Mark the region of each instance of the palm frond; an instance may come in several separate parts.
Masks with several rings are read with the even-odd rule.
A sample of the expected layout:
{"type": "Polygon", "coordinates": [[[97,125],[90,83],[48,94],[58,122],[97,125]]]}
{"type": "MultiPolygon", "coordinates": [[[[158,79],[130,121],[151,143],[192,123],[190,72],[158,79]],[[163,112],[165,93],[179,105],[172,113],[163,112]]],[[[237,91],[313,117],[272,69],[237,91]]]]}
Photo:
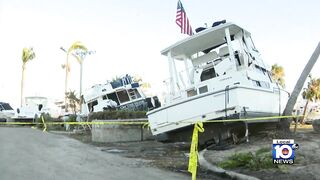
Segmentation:
{"type": "Polygon", "coordinates": [[[23,48],[22,56],[22,60],[24,64],[31,60],[35,58],[35,53],[32,47],[30,48],[23,48]]]}
{"type": "Polygon", "coordinates": [[[283,87],[285,87],[285,82],[284,77],[285,75],[283,67],[278,65],[279,64],[275,64],[273,65],[272,66],[271,72],[272,76],[272,79],[283,87]]]}
{"type": "Polygon", "coordinates": [[[303,92],[302,93],[303,100],[304,99],[311,101],[316,101],[320,99],[320,78],[316,79],[315,78],[311,78],[306,89],[305,88],[303,92]]]}
{"type": "Polygon", "coordinates": [[[85,51],[85,52],[89,50],[84,46],[86,45],[84,45],[79,41],[75,41],[77,42],[74,42],[68,50],[68,54],[69,53],[75,50],[79,49],[85,51]]]}

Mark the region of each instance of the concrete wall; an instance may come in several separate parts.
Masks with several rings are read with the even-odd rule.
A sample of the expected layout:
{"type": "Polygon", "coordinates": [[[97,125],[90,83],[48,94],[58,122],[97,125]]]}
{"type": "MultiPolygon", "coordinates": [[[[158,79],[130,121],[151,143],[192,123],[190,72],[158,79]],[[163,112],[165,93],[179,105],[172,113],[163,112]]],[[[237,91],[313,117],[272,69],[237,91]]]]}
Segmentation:
{"type": "MultiPolygon", "coordinates": [[[[153,139],[153,137],[148,127],[143,128],[142,125],[129,125],[125,124],[123,125],[115,124],[106,124],[102,125],[92,125],[92,141],[95,142],[123,142],[138,141],[149,140],[153,139]]],[[[128,122],[128,121],[133,122],[148,122],[144,119],[140,119],[138,120],[95,120],[92,122],[106,122],[110,121],[115,122],[119,122],[123,121],[128,122]]]]}

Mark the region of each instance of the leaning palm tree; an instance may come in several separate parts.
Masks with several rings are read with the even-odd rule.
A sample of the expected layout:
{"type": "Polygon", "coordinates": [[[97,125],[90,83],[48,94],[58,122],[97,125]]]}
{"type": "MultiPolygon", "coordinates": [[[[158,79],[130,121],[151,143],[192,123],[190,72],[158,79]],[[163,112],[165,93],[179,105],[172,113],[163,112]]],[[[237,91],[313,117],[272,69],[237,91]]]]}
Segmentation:
{"type": "MultiPolygon", "coordinates": [[[[296,103],[298,97],[302,89],[305,82],[305,81],[310,73],[319,56],[320,52],[320,41],[305,67],[304,68],[293,90],[283,113],[284,116],[288,116],[292,115],[293,108],[296,103]]],[[[282,120],[281,118],[279,125],[279,129],[284,131],[285,132],[290,132],[290,127],[291,119],[289,118],[283,118],[282,120]]]]}
{"type": "Polygon", "coordinates": [[[303,125],[305,117],[309,102],[311,102],[316,101],[320,99],[320,79],[314,79],[310,77],[311,79],[309,83],[308,82],[308,87],[305,89],[304,90],[302,94],[303,99],[307,100],[304,108],[303,115],[301,122],[303,125]]]}
{"type": "Polygon", "coordinates": [[[23,105],[24,101],[24,85],[25,75],[26,63],[35,58],[35,52],[34,52],[32,47],[30,48],[23,48],[22,57],[22,71],[21,88],[21,106],[23,105]]]}
{"type": "Polygon", "coordinates": [[[65,108],[66,112],[68,111],[68,107],[67,96],[66,96],[68,89],[68,84],[70,68],[69,59],[69,55],[71,55],[76,58],[77,61],[81,64],[82,64],[82,58],[78,55],[73,52],[75,52],[80,50],[81,51],[87,52],[88,51],[86,47],[79,41],[77,41],[73,43],[69,49],[68,48],[67,55],[66,64],[64,66],[65,70],[66,69],[65,86],[65,108]]]}
{"type": "Polygon", "coordinates": [[[278,65],[279,64],[275,64],[273,65],[272,66],[271,72],[272,74],[272,79],[280,85],[280,86],[285,87],[284,74],[285,76],[283,67],[278,65]]]}

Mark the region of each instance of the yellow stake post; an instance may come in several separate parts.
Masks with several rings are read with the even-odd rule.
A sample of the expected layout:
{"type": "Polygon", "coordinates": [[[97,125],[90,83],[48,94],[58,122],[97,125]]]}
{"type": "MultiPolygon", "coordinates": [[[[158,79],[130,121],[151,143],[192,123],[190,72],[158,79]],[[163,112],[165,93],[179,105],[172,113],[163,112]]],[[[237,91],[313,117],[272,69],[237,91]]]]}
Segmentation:
{"type": "Polygon", "coordinates": [[[192,140],[190,149],[189,162],[188,170],[191,174],[192,172],[192,180],[196,180],[196,176],[198,163],[198,132],[204,132],[203,124],[202,122],[199,122],[195,123],[193,132],[192,136],[192,140]]]}

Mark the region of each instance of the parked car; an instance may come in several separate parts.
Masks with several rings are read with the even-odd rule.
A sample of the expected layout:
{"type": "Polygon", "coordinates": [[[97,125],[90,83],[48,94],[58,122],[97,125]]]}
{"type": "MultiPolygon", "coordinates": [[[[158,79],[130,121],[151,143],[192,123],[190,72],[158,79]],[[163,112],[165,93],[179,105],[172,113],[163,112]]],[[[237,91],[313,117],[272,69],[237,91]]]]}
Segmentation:
{"type": "Polygon", "coordinates": [[[10,105],[9,103],[4,102],[0,102],[0,122],[5,122],[9,119],[13,117],[15,113],[13,109],[10,105]]]}

